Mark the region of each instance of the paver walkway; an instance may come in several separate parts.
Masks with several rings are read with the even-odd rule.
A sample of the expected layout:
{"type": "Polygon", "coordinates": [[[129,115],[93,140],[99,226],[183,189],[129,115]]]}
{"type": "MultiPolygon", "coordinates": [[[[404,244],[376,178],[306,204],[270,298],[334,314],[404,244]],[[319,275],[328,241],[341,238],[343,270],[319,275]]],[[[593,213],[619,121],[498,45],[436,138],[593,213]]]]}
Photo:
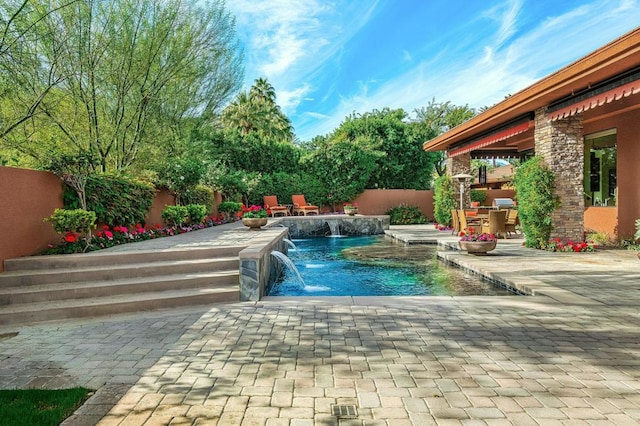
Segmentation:
{"type": "MultiPolygon", "coordinates": [[[[523,249],[517,240],[501,241],[491,256],[477,257],[451,253],[448,259],[493,276],[532,287],[538,296],[476,297],[350,297],[285,300],[271,297],[257,303],[247,302],[193,309],[54,323],[24,328],[17,336],[0,341],[0,387],[62,387],[81,384],[98,390],[95,396],[64,424],[137,425],[338,425],[640,425],[640,262],[633,252],[603,251],[592,254],[555,254],[523,249]],[[357,405],[357,418],[341,420],[332,415],[332,404],[357,405]]],[[[448,235],[433,231],[431,227],[391,227],[398,238],[444,239],[448,235]]]]}

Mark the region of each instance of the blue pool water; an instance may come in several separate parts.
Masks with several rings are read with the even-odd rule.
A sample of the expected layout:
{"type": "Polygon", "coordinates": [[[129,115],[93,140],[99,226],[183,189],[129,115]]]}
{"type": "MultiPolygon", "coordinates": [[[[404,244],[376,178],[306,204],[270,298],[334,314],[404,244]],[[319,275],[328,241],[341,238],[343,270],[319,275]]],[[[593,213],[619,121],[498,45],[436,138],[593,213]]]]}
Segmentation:
{"type": "Polygon", "coordinates": [[[289,249],[289,257],[299,271],[305,283],[304,288],[295,273],[286,268],[267,291],[269,296],[332,296],[415,295],[513,295],[513,293],[452,267],[446,266],[434,258],[436,246],[401,246],[379,236],[364,236],[362,237],[330,238],[316,238],[292,240],[298,249],[289,249]]]}

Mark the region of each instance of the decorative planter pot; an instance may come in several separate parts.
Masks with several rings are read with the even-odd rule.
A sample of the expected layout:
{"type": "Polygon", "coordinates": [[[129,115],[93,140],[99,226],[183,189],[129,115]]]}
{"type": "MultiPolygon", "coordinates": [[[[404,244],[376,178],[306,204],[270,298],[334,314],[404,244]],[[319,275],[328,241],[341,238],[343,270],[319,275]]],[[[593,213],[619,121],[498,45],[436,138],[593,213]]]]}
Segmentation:
{"type": "Polygon", "coordinates": [[[488,252],[495,249],[497,242],[495,241],[491,241],[487,242],[483,241],[459,241],[459,245],[461,249],[467,251],[468,254],[477,255],[484,255],[488,252]]]}
{"type": "Polygon", "coordinates": [[[344,210],[345,214],[352,216],[358,213],[358,209],[357,208],[353,208],[345,207],[344,210]]]}
{"type": "Polygon", "coordinates": [[[262,226],[266,225],[268,219],[266,218],[242,218],[242,224],[250,228],[250,230],[260,230],[262,226]]]}
{"type": "Polygon", "coordinates": [[[480,202],[478,201],[473,201],[469,203],[472,208],[476,208],[480,207],[480,202]]]}

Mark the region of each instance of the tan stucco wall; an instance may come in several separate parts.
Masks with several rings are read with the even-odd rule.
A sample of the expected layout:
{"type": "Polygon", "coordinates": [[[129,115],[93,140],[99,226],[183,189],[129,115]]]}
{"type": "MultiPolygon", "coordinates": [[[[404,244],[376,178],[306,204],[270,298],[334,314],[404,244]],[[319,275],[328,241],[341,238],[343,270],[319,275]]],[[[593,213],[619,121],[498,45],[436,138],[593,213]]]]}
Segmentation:
{"type": "Polygon", "coordinates": [[[379,189],[381,190],[372,189],[366,190],[353,201],[358,204],[358,210],[360,214],[371,215],[379,215],[384,214],[393,207],[396,207],[402,204],[412,206],[417,206],[429,219],[433,219],[433,191],[427,190],[379,189]]]}
{"type": "Polygon", "coordinates": [[[157,190],[153,203],[146,217],[146,223],[149,225],[163,224],[162,220],[161,215],[162,210],[167,206],[171,205],[175,205],[175,196],[166,189],[157,190]]]}
{"type": "Polygon", "coordinates": [[[3,259],[30,255],[46,249],[48,244],[58,243],[61,237],[55,233],[51,224],[42,220],[54,212],[55,208],[63,208],[62,193],[62,181],[52,173],[39,171],[0,166],[0,196],[2,200],[0,204],[0,271],[4,270],[3,259]]]}

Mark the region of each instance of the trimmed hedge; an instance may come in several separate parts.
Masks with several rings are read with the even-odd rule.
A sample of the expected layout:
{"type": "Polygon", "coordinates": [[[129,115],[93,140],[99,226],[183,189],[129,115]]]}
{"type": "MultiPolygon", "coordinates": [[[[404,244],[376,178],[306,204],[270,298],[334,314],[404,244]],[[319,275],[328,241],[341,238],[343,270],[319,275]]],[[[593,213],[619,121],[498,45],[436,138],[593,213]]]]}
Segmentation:
{"type": "MultiPolygon", "coordinates": [[[[87,209],[96,213],[97,222],[112,225],[123,225],[144,224],[146,216],[152,205],[156,192],[154,186],[130,178],[110,175],[93,175],[88,177],[86,187],[87,209]]],[[[80,204],[77,195],[74,191],[67,188],[64,195],[64,202],[65,208],[70,209],[78,208],[80,204]]]]}

